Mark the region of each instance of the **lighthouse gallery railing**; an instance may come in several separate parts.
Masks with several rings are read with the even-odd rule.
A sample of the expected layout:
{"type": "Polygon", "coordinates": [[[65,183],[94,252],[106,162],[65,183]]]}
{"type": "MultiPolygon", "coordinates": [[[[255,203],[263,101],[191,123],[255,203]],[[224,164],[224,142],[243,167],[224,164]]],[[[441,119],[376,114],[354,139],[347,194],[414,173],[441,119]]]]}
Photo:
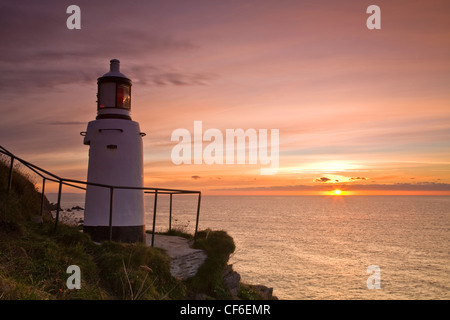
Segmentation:
{"type": "Polygon", "coordinates": [[[171,230],[172,210],[172,196],[175,194],[198,194],[197,210],[196,215],[196,222],[194,236],[194,243],[196,240],[197,236],[201,199],[201,192],[199,191],[160,188],[140,187],[115,186],[72,179],[62,178],[29,162],[22,159],[13,154],[0,145],[0,153],[9,157],[10,159],[10,163],[7,190],[9,192],[12,184],[14,160],[16,160],[42,178],[41,215],[43,214],[45,193],[45,185],[46,181],[51,181],[59,184],[58,190],[57,205],[55,220],[54,231],[57,230],[59,218],[61,201],[62,187],[64,185],[84,190],[86,190],[85,186],[89,185],[106,188],[110,190],[109,213],[109,240],[112,241],[112,233],[113,207],[114,189],[126,189],[143,190],[145,193],[154,194],[154,200],[151,247],[154,247],[154,240],[156,224],[157,204],[158,194],[170,194],[169,219],[169,231],[171,230]]]}

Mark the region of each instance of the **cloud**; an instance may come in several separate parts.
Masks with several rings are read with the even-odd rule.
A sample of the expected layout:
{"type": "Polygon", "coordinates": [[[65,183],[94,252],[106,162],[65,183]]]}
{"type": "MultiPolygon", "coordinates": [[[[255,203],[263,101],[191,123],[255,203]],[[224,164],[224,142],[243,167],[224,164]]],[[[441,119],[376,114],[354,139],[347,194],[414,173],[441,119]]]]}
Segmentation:
{"type": "Polygon", "coordinates": [[[170,85],[179,86],[202,85],[209,85],[210,82],[218,78],[217,74],[205,72],[188,72],[169,67],[165,67],[150,65],[134,65],[136,66],[127,67],[127,75],[131,77],[134,82],[144,85],[161,86],[172,86],[170,85]]]}
{"type": "Polygon", "coordinates": [[[369,178],[365,177],[352,177],[348,179],[351,181],[360,180],[369,180],[369,178]]]}
{"type": "Polygon", "coordinates": [[[85,126],[86,124],[86,122],[84,121],[49,121],[45,122],[38,122],[39,124],[50,125],[64,125],[62,126],[69,125],[81,125],[85,126]]]}
{"type": "Polygon", "coordinates": [[[321,177],[314,180],[314,182],[317,182],[326,183],[332,180],[326,177],[321,177]]]}
{"type": "MultiPolygon", "coordinates": [[[[425,182],[421,183],[407,183],[385,184],[372,184],[368,185],[366,184],[348,185],[347,190],[351,191],[366,190],[389,191],[450,191],[450,184],[446,183],[425,182]]],[[[329,186],[321,185],[286,185],[284,186],[254,187],[246,187],[226,189],[227,188],[213,189],[213,191],[329,191],[329,186]]],[[[342,186],[346,186],[344,183],[342,186]]]]}
{"type": "Polygon", "coordinates": [[[407,183],[385,184],[376,184],[362,185],[364,184],[356,185],[352,185],[350,190],[382,190],[405,191],[450,191],[450,184],[443,183],[427,182],[423,182],[421,183],[407,183]]]}
{"type": "Polygon", "coordinates": [[[200,179],[200,176],[196,175],[194,175],[190,177],[195,180],[200,179]]]}
{"type": "Polygon", "coordinates": [[[192,73],[164,73],[162,74],[156,74],[151,77],[152,83],[159,86],[174,85],[178,86],[193,85],[207,85],[211,80],[215,78],[212,74],[192,73]]]}
{"type": "MultiPolygon", "coordinates": [[[[60,85],[75,84],[91,84],[102,74],[107,71],[109,59],[116,58],[127,62],[127,70],[133,69],[140,81],[158,86],[177,85],[206,85],[214,75],[198,72],[174,71],[167,67],[159,68],[145,65],[150,56],[162,57],[183,55],[199,48],[199,46],[189,39],[177,37],[169,32],[162,33],[157,30],[149,30],[145,19],[132,18],[131,14],[127,15],[127,23],[114,23],[114,19],[98,19],[100,15],[108,16],[117,14],[114,7],[121,6],[117,3],[109,4],[106,9],[97,4],[85,3],[81,5],[82,13],[82,30],[71,31],[66,28],[66,4],[48,2],[36,4],[30,2],[25,5],[5,4],[0,11],[0,38],[5,39],[0,51],[0,75],[0,93],[15,93],[34,92],[44,88],[54,88],[60,85]],[[109,34],[111,38],[106,42],[105,39],[109,34]]],[[[150,4],[129,8],[138,15],[144,15],[145,8],[150,4]]],[[[126,76],[132,77],[133,72],[125,71],[126,76]]],[[[162,65],[162,60],[160,59],[153,64],[162,65]]]]}

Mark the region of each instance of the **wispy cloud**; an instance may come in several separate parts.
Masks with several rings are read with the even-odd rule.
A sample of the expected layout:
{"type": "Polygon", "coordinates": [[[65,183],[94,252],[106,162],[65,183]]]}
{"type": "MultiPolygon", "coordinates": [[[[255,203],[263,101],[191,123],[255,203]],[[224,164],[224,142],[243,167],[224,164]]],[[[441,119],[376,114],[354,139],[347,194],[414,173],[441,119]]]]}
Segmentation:
{"type": "Polygon", "coordinates": [[[446,185],[416,184],[395,185],[387,183],[415,181],[431,181],[438,177],[444,182],[450,182],[448,170],[450,121],[448,86],[449,58],[448,1],[438,0],[382,1],[383,30],[370,32],[365,26],[366,4],[352,0],[332,1],[291,1],[267,0],[254,2],[242,1],[131,1],[124,7],[123,2],[77,0],[82,12],[82,29],[75,31],[66,29],[66,1],[39,0],[2,1],[0,13],[0,93],[7,103],[1,105],[0,136],[17,154],[36,155],[63,154],[69,158],[73,149],[82,158],[77,166],[85,167],[88,154],[79,134],[95,116],[96,79],[107,71],[109,59],[116,58],[122,61],[121,70],[133,80],[133,118],[147,134],[144,142],[149,178],[160,175],[166,184],[179,175],[194,185],[214,181],[236,187],[246,184],[249,176],[255,188],[263,188],[257,184],[278,185],[267,190],[305,190],[326,188],[337,182],[356,188],[443,188],[446,185]],[[176,167],[171,163],[157,172],[152,170],[152,161],[168,160],[174,143],[170,141],[170,133],[177,128],[192,128],[193,120],[202,120],[206,128],[280,128],[280,171],[271,181],[253,180],[252,169],[247,166],[238,168],[231,178],[218,167],[208,166],[209,172],[192,171],[192,167],[176,167]]]}
{"type": "MultiPolygon", "coordinates": [[[[65,26],[66,14],[64,4],[46,1],[38,4],[30,2],[26,5],[21,6],[10,3],[3,5],[0,11],[0,38],[9,40],[3,43],[0,52],[1,83],[0,92],[7,93],[19,88],[21,92],[34,92],[42,88],[55,88],[62,85],[73,84],[91,84],[105,71],[105,62],[112,58],[129,58],[129,76],[136,75],[135,80],[156,85],[204,85],[214,77],[209,73],[170,70],[166,65],[162,66],[148,67],[146,57],[185,54],[199,48],[193,41],[168,34],[161,34],[156,30],[148,30],[137,28],[131,24],[118,24],[111,20],[99,19],[98,5],[92,4],[81,6],[83,22],[81,30],[70,32],[65,26]]],[[[117,3],[113,3],[106,8],[104,14],[113,14],[117,3]]],[[[143,14],[139,9],[131,7],[139,15],[143,14]]],[[[154,65],[159,64],[154,60],[154,65]]]]}
{"type": "Polygon", "coordinates": [[[363,180],[367,180],[370,178],[364,177],[350,177],[349,179],[350,181],[363,180]]]}
{"type": "Polygon", "coordinates": [[[314,182],[326,183],[330,181],[331,181],[331,179],[326,177],[322,177],[315,179],[314,182]]]}
{"type": "MultiPolygon", "coordinates": [[[[340,186],[352,191],[373,190],[380,191],[450,191],[450,184],[430,182],[424,182],[422,183],[414,183],[416,184],[408,183],[382,184],[354,184],[350,185],[342,184],[340,186]]],[[[325,191],[329,190],[329,187],[324,185],[287,185],[283,186],[274,186],[252,187],[219,188],[211,190],[215,191],[246,191],[244,192],[253,191],[325,191]]]]}
{"type": "Polygon", "coordinates": [[[128,68],[130,77],[132,77],[133,81],[143,85],[160,86],[168,86],[172,85],[176,86],[207,85],[212,81],[218,78],[217,74],[205,72],[190,72],[179,70],[173,67],[146,65],[133,65],[128,68]]]}
{"type": "Polygon", "coordinates": [[[50,125],[65,126],[70,125],[68,126],[75,125],[81,125],[85,126],[86,124],[86,122],[80,121],[47,121],[45,122],[38,122],[39,124],[50,125]]]}

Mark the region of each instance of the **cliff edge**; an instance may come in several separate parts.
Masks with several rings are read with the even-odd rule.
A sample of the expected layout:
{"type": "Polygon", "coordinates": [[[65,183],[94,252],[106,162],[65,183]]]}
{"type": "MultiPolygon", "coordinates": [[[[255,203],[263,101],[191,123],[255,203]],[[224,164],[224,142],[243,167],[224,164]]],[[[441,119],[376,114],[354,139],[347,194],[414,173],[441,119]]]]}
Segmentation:
{"type": "Polygon", "coordinates": [[[228,258],[235,249],[233,239],[224,231],[203,230],[198,232],[197,241],[192,244],[192,250],[203,262],[196,267],[196,274],[191,273],[181,276],[174,276],[171,270],[172,257],[163,249],[142,244],[129,244],[113,242],[94,243],[87,234],[82,233],[79,226],[66,224],[60,221],[56,230],[47,199],[44,199],[44,212],[41,216],[41,195],[27,176],[14,169],[11,189],[7,191],[9,171],[9,167],[0,160],[0,299],[64,300],[79,299],[91,300],[134,299],[180,300],[185,299],[273,299],[272,289],[262,286],[254,286],[240,283],[240,277],[228,263],[228,258]],[[73,276],[70,266],[77,266],[81,272],[79,289],[70,286],[73,276]]]}

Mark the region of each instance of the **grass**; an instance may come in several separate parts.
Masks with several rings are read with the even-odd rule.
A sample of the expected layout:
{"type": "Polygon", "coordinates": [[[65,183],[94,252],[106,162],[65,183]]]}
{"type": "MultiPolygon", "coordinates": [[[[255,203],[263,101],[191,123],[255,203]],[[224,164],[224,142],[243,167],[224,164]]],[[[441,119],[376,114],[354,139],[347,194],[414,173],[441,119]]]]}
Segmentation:
{"type": "MultiPolygon", "coordinates": [[[[224,231],[213,231],[209,229],[197,232],[197,238],[196,242],[193,246],[193,248],[205,250],[207,254],[207,258],[203,264],[199,268],[197,274],[193,277],[186,280],[187,288],[186,297],[194,299],[199,293],[209,299],[229,299],[233,298],[225,287],[223,281],[223,274],[224,270],[227,265],[230,255],[234,252],[235,248],[234,240],[224,231]]],[[[191,240],[195,239],[192,235],[187,233],[182,229],[175,228],[162,234],[166,235],[177,236],[191,240]]]]}
{"type": "MultiPolygon", "coordinates": [[[[87,234],[84,234],[76,227],[59,223],[57,232],[54,232],[54,222],[48,213],[40,219],[40,211],[41,195],[27,176],[14,169],[12,189],[7,193],[9,166],[0,160],[0,299],[124,299],[128,300],[145,299],[180,299],[193,298],[199,293],[212,299],[227,299],[232,297],[223,286],[222,275],[230,254],[236,249],[233,240],[225,231],[199,231],[195,247],[205,250],[209,256],[204,264],[200,267],[196,276],[184,281],[176,279],[170,274],[170,259],[163,250],[146,246],[142,244],[129,244],[114,242],[104,242],[99,245],[94,243],[87,234]],[[65,271],[69,265],[78,265],[81,271],[81,289],[68,289],[66,282],[70,274],[65,271]]],[[[173,229],[170,234],[193,239],[191,235],[173,229]]]]}
{"type": "Polygon", "coordinates": [[[209,296],[216,297],[220,299],[229,299],[231,296],[223,284],[223,272],[227,264],[230,254],[234,252],[235,246],[233,239],[224,231],[217,231],[205,230],[197,233],[197,240],[194,246],[194,248],[205,250],[207,254],[207,258],[205,262],[198,270],[197,274],[188,280],[189,286],[194,293],[204,292],[209,296]]]}

